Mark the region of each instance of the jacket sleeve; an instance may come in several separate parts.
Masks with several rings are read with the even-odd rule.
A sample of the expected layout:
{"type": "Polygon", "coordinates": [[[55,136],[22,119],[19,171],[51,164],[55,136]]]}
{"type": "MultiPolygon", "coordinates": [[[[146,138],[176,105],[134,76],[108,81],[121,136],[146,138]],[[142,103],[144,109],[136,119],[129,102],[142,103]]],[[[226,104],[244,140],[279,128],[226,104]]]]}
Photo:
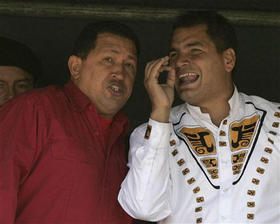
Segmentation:
{"type": "Polygon", "coordinates": [[[125,211],[134,218],[150,221],[158,221],[163,219],[170,215],[171,211],[170,204],[171,182],[170,178],[168,153],[170,137],[172,128],[172,124],[168,123],[161,123],[150,119],[148,123],[141,126],[134,130],[130,138],[130,144],[129,159],[128,163],[129,171],[121,186],[121,189],[119,193],[118,200],[125,211]]]}
{"type": "Polygon", "coordinates": [[[36,113],[32,106],[30,106],[28,102],[20,102],[12,100],[0,108],[0,223],[11,224],[15,222],[16,210],[17,208],[18,194],[22,185],[28,176],[30,172],[32,162],[36,149],[35,137],[37,132],[36,127],[36,113]]]}

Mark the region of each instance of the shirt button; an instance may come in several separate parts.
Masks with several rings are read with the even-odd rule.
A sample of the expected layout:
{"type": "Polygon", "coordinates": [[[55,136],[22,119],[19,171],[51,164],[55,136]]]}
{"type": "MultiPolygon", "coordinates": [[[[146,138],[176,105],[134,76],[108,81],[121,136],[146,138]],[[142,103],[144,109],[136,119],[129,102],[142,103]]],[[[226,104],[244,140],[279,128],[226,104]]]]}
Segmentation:
{"type": "Polygon", "coordinates": [[[228,192],[228,189],[224,189],[223,191],[224,193],[228,192]]]}

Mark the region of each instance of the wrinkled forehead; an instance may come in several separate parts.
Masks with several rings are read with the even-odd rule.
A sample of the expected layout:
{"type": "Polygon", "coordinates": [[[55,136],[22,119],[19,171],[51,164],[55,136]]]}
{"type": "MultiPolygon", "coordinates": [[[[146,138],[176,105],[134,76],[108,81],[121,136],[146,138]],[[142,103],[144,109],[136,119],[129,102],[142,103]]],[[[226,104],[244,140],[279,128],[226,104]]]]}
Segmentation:
{"type": "Polygon", "coordinates": [[[126,53],[128,56],[129,57],[137,61],[137,51],[136,46],[133,40],[114,34],[106,32],[107,33],[102,33],[98,34],[98,39],[97,37],[95,48],[92,50],[101,51],[113,51],[121,53],[126,53]]]}
{"type": "Polygon", "coordinates": [[[207,25],[203,24],[199,25],[197,25],[189,27],[181,27],[177,28],[173,31],[172,36],[170,43],[170,48],[173,48],[183,43],[192,42],[212,42],[211,38],[210,37],[207,32],[207,25]]]}

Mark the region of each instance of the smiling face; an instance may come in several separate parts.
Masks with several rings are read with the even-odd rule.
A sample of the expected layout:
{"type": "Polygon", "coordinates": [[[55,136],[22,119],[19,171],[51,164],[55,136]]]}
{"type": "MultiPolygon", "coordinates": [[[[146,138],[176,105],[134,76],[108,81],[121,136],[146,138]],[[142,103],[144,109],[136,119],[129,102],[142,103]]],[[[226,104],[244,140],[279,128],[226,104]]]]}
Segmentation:
{"type": "Polygon", "coordinates": [[[76,56],[71,56],[68,63],[72,78],[74,82],[78,87],[91,101],[96,107],[99,114],[104,117],[111,118],[124,106],[131,94],[136,74],[137,60],[137,51],[134,42],[126,38],[110,33],[100,33],[97,37],[95,48],[91,50],[86,59],[84,60],[76,56]]]}
{"type": "Polygon", "coordinates": [[[229,98],[233,91],[233,86],[231,72],[235,64],[235,56],[234,51],[230,48],[221,53],[217,52],[214,42],[210,38],[207,33],[207,26],[204,24],[186,28],[177,28],[173,33],[170,51],[170,65],[176,70],[176,80],[175,87],[181,99],[189,104],[202,107],[215,102],[220,99],[229,98]]]}

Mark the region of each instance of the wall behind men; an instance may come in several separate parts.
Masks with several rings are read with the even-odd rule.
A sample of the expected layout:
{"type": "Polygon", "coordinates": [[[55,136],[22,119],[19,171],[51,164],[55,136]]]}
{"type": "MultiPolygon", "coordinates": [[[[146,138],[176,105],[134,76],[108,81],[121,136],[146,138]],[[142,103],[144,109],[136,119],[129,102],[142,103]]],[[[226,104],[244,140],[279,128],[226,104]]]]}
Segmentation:
{"type": "MultiPolygon", "coordinates": [[[[91,19],[63,18],[16,17],[18,16],[0,16],[0,35],[12,38],[22,42],[32,48],[42,61],[44,71],[42,75],[39,79],[39,87],[43,87],[47,85],[54,84],[63,85],[69,78],[69,74],[67,66],[67,60],[71,53],[72,46],[75,39],[82,28],[88,23],[95,21],[91,19]]],[[[237,63],[235,75],[235,82],[239,90],[248,94],[259,95],[272,101],[276,101],[280,102],[280,94],[279,90],[280,84],[280,27],[248,26],[235,25],[239,42],[239,51],[237,57],[237,63]]],[[[132,128],[148,119],[150,108],[148,97],[144,89],[143,82],[145,63],[150,60],[166,55],[168,51],[169,36],[171,28],[171,22],[133,21],[121,21],[132,27],[138,35],[141,43],[141,50],[138,73],[135,84],[135,88],[132,96],[124,110],[132,121],[132,128]]],[[[174,104],[181,103],[178,98],[174,104]]]]}

